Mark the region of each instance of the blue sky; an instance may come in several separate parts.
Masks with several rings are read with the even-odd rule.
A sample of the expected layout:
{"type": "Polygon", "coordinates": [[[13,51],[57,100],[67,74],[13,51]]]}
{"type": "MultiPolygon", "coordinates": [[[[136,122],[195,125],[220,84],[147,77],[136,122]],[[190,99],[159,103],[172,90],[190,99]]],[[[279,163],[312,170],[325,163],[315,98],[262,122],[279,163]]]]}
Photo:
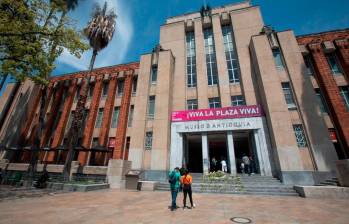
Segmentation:
{"type": "MultiPolygon", "coordinates": [[[[109,6],[113,7],[118,16],[116,32],[112,41],[108,47],[100,52],[95,63],[95,67],[100,67],[136,61],[139,61],[140,55],[150,52],[155,45],[159,42],[159,28],[165,21],[167,17],[169,17],[191,12],[198,11],[205,0],[107,0],[109,6]]],[[[278,31],[289,29],[294,30],[297,35],[319,32],[335,29],[349,28],[349,0],[251,0],[252,4],[260,6],[265,24],[273,26],[278,31]]],[[[56,61],[56,68],[53,75],[58,75],[87,69],[92,52],[88,51],[79,59],[73,57],[66,52],[56,61]]],[[[76,27],[81,30],[87,23],[89,19],[92,7],[95,2],[104,3],[104,0],[83,0],[75,10],[69,15],[77,22],[76,27]]],[[[212,7],[219,6],[231,3],[241,2],[241,0],[206,0],[212,7]]]]}

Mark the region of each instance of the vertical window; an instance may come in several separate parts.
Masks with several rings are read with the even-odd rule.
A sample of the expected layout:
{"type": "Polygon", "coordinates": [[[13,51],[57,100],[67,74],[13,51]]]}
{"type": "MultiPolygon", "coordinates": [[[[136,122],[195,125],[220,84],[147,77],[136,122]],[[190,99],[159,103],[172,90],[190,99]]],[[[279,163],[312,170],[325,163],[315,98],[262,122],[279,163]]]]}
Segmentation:
{"type": "Polygon", "coordinates": [[[151,150],[152,148],[153,132],[146,132],[145,141],[145,149],[147,150],[151,150]]]}
{"type": "Polygon", "coordinates": [[[323,113],[328,113],[327,107],[324,105],[326,105],[323,97],[320,91],[320,89],[315,89],[316,96],[317,100],[318,105],[319,103],[320,111],[323,113]]]}
{"type": "Polygon", "coordinates": [[[123,95],[124,89],[124,80],[120,79],[122,80],[118,80],[117,85],[117,96],[119,97],[123,95]]]}
{"type": "Polygon", "coordinates": [[[69,133],[68,132],[71,127],[75,111],[71,111],[70,113],[66,127],[65,133],[69,133]]]}
{"type": "Polygon", "coordinates": [[[92,98],[94,90],[94,85],[92,84],[88,85],[90,86],[89,91],[89,98],[92,98]]]}
{"type": "Polygon", "coordinates": [[[100,128],[102,123],[103,113],[103,108],[99,108],[97,116],[95,128],[100,128]]]}
{"type": "Polygon", "coordinates": [[[155,96],[149,96],[148,105],[148,111],[147,115],[148,119],[154,119],[155,109],[155,96]]]}
{"type": "Polygon", "coordinates": [[[134,105],[131,105],[130,108],[128,119],[128,127],[132,127],[133,116],[134,112],[134,105]]]}
{"type": "Polygon", "coordinates": [[[337,75],[342,74],[339,63],[338,62],[336,55],[333,53],[329,54],[327,54],[326,57],[332,73],[333,75],[337,75]]]}
{"type": "Polygon", "coordinates": [[[229,25],[227,25],[222,27],[223,38],[224,42],[224,48],[226,57],[226,61],[228,70],[229,80],[230,83],[238,83],[240,82],[239,71],[239,65],[235,48],[235,44],[233,38],[232,27],[229,25]]]}
{"type": "Polygon", "coordinates": [[[217,76],[218,76],[216,59],[214,43],[213,32],[211,28],[209,28],[204,30],[204,39],[205,49],[206,63],[207,75],[208,81],[208,85],[214,85],[218,83],[218,81],[217,76]]]}
{"type": "Polygon", "coordinates": [[[187,70],[187,87],[196,87],[197,83],[196,68],[196,61],[195,42],[195,37],[194,32],[187,32],[186,37],[186,50],[187,70]]]}
{"type": "Polygon", "coordinates": [[[120,107],[114,107],[113,115],[112,120],[111,128],[117,128],[118,121],[119,115],[120,107]]]}
{"type": "Polygon", "coordinates": [[[134,95],[136,92],[137,88],[137,84],[138,78],[136,77],[134,77],[132,85],[132,94],[134,95]]]}
{"type": "Polygon", "coordinates": [[[340,89],[340,93],[343,99],[347,109],[349,112],[349,87],[347,86],[343,86],[339,87],[340,89]]]}
{"type": "Polygon", "coordinates": [[[193,110],[198,109],[198,103],[197,99],[190,99],[192,100],[187,100],[187,109],[189,110],[193,110]]]}
{"type": "Polygon", "coordinates": [[[286,102],[289,109],[295,108],[296,107],[295,104],[292,91],[290,86],[289,82],[283,82],[282,84],[282,88],[286,102]]]}
{"type": "Polygon", "coordinates": [[[157,65],[153,65],[151,69],[151,84],[156,84],[157,80],[157,77],[158,69],[157,65]]]}
{"type": "Polygon", "coordinates": [[[293,125],[294,132],[296,137],[298,147],[307,147],[307,143],[304,133],[302,125],[298,124],[297,125],[293,125]]]}
{"type": "Polygon", "coordinates": [[[103,85],[103,87],[102,96],[105,97],[107,96],[108,92],[109,83],[108,82],[104,82],[103,85]]]}
{"type": "Polygon", "coordinates": [[[78,134],[82,135],[83,133],[83,131],[85,127],[89,114],[89,110],[87,109],[85,109],[83,113],[83,117],[82,126],[83,128],[80,129],[80,133],[78,134]]]}
{"type": "Polygon", "coordinates": [[[231,96],[231,105],[233,106],[237,106],[246,105],[244,97],[241,95],[237,95],[235,96],[231,96]]]}
{"type": "Polygon", "coordinates": [[[76,95],[75,96],[74,101],[77,101],[80,95],[81,87],[82,86],[78,86],[76,91],[76,95]]]}
{"type": "Polygon", "coordinates": [[[306,68],[307,75],[314,75],[314,69],[311,57],[309,56],[311,55],[306,55],[302,58],[304,58],[304,60],[306,68]]]}
{"type": "Polygon", "coordinates": [[[100,139],[96,138],[93,138],[92,143],[92,148],[95,148],[99,145],[98,140],[100,139]]]}
{"type": "Polygon", "coordinates": [[[277,69],[280,70],[284,70],[284,65],[282,57],[280,50],[281,49],[276,48],[278,49],[274,49],[272,50],[275,63],[277,69]]]}
{"type": "Polygon", "coordinates": [[[209,108],[220,108],[221,106],[220,98],[219,97],[215,97],[213,98],[209,98],[209,108]]]}

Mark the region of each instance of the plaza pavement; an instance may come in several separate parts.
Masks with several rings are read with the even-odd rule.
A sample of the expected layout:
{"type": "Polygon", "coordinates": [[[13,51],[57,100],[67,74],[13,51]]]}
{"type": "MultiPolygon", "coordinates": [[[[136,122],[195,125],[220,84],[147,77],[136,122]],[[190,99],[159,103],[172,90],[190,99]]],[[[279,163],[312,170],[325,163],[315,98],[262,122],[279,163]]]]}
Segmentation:
{"type": "MultiPolygon", "coordinates": [[[[235,195],[213,194],[194,194],[193,198],[197,207],[191,210],[181,208],[171,212],[168,208],[170,201],[170,192],[140,192],[113,190],[98,191],[83,193],[79,192],[45,195],[39,198],[24,198],[0,201],[0,224],[63,223],[82,223],[93,224],[100,223],[104,224],[121,223],[125,224],[134,223],[140,224],[151,223],[161,224],[174,223],[178,224],[187,223],[193,224],[212,223],[216,224],[225,223],[234,223],[229,218],[236,217],[242,217],[251,219],[253,223],[324,223],[349,224],[349,200],[317,199],[307,199],[298,197],[235,195]]],[[[181,206],[182,193],[176,202],[181,206]]]]}

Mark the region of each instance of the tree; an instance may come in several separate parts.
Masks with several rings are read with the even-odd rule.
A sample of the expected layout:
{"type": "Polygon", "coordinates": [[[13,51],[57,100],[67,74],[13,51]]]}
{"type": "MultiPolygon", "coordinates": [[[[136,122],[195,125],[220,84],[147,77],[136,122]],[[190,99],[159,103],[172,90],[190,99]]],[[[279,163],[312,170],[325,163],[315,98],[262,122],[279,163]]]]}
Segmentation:
{"type": "Polygon", "coordinates": [[[66,49],[72,54],[78,57],[89,47],[82,41],[82,35],[76,31],[72,25],[72,21],[67,17],[67,12],[77,6],[78,0],[53,0],[49,1],[31,0],[2,0],[0,4],[0,76],[5,77],[9,75],[13,76],[19,81],[23,81],[28,78],[38,84],[40,97],[40,107],[39,116],[34,135],[34,143],[31,147],[32,153],[30,165],[28,169],[29,177],[29,185],[31,185],[37,163],[38,156],[40,149],[40,138],[42,134],[46,102],[46,87],[48,83],[48,78],[55,67],[54,62],[57,58],[66,49]]]}
{"type": "Polygon", "coordinates": [[[103,9],[98,5],[95,6],[92,17],[87,26],[84,30],[84,34],[86,35],[89,40],[90,45],[93,50],[93,52],[90,63],[89,70],[84,76],[81,92],[77,105],[76,111],[74,115],[72,123],[71,128],[68,135],[67,144],[69,150],[66,159],[64,167],[63,176],[65,181],[71,180],[70,179],[71,162],[74,157],[75,150],[75,146],[77,145],[79,129],[82,125],[83,120],[83,116],[88,90],[88,85],[91,75],[96,57],[99,51],[103,49],[108,45],[112,38],[114,34],[115,28],[115,24],[116,14],[111,10],[107,13],[107,3],[105,2],[103,9]]]}

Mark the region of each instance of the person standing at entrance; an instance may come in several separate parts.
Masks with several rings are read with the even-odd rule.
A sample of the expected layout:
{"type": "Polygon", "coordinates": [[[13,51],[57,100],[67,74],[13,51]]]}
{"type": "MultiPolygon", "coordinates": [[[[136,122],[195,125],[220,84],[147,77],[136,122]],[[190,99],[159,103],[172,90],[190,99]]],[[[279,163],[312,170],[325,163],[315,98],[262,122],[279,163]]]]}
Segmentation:
{"type": "Polygon", "coordinates": [[[173,171],[169,173],[169,180],[171,192],[172,203],[171,204],[171,211],[177,209],[176,200],[179,188],[180,182],[180,174],[179,169],[177,166],[173,171]]]}
{"type": "Polygon", "coordinates": [[[249,173],[247,174],[251,175],[250,162],[250,161],[249,157],[244,154],[242,158],[244,164],[245,172],[245,173],[249,173]]]}
{"type": "Polygon", "coordinates": [[[227,171],[227,164],[224,158],[222,158],[221,163],[222,171],[226,173],[227,171]]]}
{"type": "Polygon", "coordinates": [[[181,182],[184,195],[183,200],[183,209],[186,208],[190,208],[188,209],[195,208],[195,205],[193,204],[192,195],[192,190],[191,186],[192,182],[192,176],[190,175],[188,170],[186,170],[184,174],[181,178],[181,182]],[[191,203],[191,207],[187,207],[186,205],[186,201],[187,195],[189,195],[190,203],[191,203]]]}
{"type": "Polygon", "coordinates": [[[217,164],[218,162],[215,157],[212,157],[211,162],[211,167],[212,165],[211,172],[214,171],[214,172],[217,171],[217,164]]]}

